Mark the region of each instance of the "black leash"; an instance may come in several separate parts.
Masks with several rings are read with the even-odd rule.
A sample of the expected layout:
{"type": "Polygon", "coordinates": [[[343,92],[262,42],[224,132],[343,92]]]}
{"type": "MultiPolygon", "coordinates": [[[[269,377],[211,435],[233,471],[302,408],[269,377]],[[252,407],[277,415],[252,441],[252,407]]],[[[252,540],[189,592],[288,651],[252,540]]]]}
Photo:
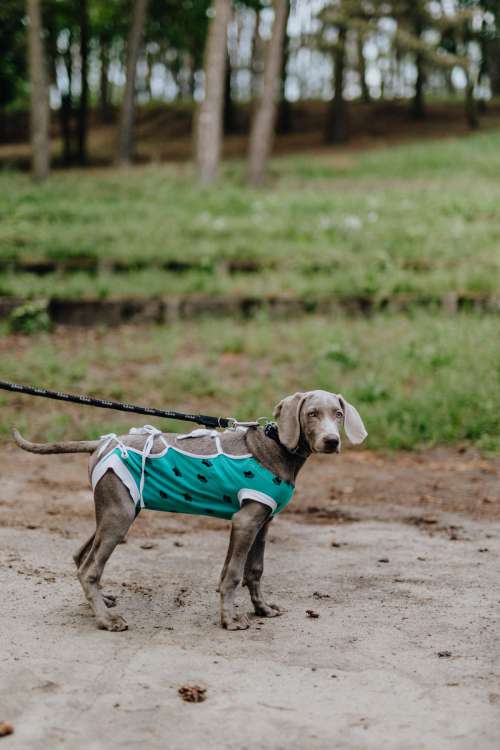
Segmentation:
{"type": "Polygon", "coordinates": [[[0,389],[8,391],[77,404],[146,415],[156,417],[192,422],[212,428],[228,428],[233,429],[239,426],[246,427],[258,427],[264,421],[266,426],[272,424],[264,420],[246,422],[240,422],[233,418],[217,417],[184,413],[141,406],[90,397],[85,395],[75,395],[47,389],[21,385],[5,381],[0,381],[0,389]]]}

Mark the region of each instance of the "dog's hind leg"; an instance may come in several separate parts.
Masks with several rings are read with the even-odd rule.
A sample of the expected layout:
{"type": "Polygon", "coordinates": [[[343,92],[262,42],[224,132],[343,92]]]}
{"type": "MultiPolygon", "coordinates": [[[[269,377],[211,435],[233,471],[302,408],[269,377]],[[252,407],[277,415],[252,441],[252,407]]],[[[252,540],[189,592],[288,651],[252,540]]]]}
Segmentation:
{"type": "Polygon", "coordinates": [[[123,540],[135,518],[135,509],[127,490],[119,479],[112,473],[108,471],[97,484],[94,495],[96,510],[96,531],[89,551],[85,554],[85,545],[81,548],[82,560],[78,568],[78,576],[86,597],[93,610],[99,628],[112,631],[127,630],[127,622],[119,615],[109,613],[108,608],[112,603],[112,598],[103,596],[100,587],[100,582],[105,565],[116,546],[123,540]]]}
{"type": "Polygon", "coordinates": [[[219,577],[218,584],[216,588],[216,592],[220,593],[221,584],[226,574],[227,568],[230,560],[233,553],[233,548],[234,540],[233,535],[231,532],[229,544],[222,570],[219,577]]]}
{"type": "MultiPolygon", "coordinates": [[[[73,556],[73,559],[78,570],[82,565],[85,558],[89,553],[95,538],[95,531],[90,537],[77,551],[73,556]]],[[[107,607],[112,607],[116,606],[117,601],[115,596],[110,594],[103,594],[104,601],[107,607]]]]}
{"type": "Polygon", "coordinates": [[[84,559],[87,555],[91,548],[94,541],[95,535],[95,531],[86,542],[82,545],[78,549],[73,556],[73,559],[77,568],[78,569],[82,564],[84,559]]]}
{"type": "Polygon", "coordinates": [[[270,521],[268,521],[259,531],[251,547],[245,564],[243,585],[247,585],[254,608],[256,614],[263,617],[274,617],[282,614],[282,610],[275,604],[267,604],[264,599],[261,589],[261,579],[264,567],[264,558],[265,544],[270,521]]]}

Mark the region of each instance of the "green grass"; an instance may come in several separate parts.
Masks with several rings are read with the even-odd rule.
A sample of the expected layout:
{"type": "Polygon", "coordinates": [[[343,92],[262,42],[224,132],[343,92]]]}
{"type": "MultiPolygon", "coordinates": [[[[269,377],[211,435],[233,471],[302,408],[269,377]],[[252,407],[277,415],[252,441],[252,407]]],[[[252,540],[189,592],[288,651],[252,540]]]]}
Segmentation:
{"type": "MultiPolygon", "coordinates": [[[[0,172],[0,256],[4,259],[65,259],[82,255],[98,259],[99,273],[56,273],[43,277],[4,270],[0,275],[0,293],[27,298],[164,296],[200,293],[223,295],[293,294],[306,300],[365,294],[381,297],[394,294],[441,295],[447,292],[498,294],[500,273],[500,131],[453,140],[420,143],[361,153],[336,151],[272,160],[270,187],[257,192],[243,186],[241,163],[226,163],[221,181],[213,190],[197,188],[190,167],[154,166],[126,171],[106,170],[59,172],[43,185],[34,185],[26,175],[0,172]],[[105,269],[112,260],[134,263],[191,262],[200,268],[178,274],[151,267],[122,274],[105,269]],[[261,272],[228,274],[223,262],[236,259],[263,264],[261,272]]],[[[0,335],[0,378],[157,405],[247,418],[270,414],[273,406],[285,393],[314,388],[340,391],[360,409],[370,431],[369,446],[379,449],[411,449],[427,445],[467,443],[492,452],[500,447],[500,376],[498,316],[473,314],[452,316],[422,312],[404,315],[377,315],[369,319],[334,316],[271,321],[263,313],[248,321],[205,319],[159,327],[128,327],[112,330],[38,332],[31,337],[0,335]]],[[[5,437],[13,421],[34,437],[88,437],[113,430],[124,431],[142,419],[0,394],[0,436],[5,437]]]]}
{"type": "Polygon", "coordinates": [[[500,132],[491,132],[460,139],[413,144],[351,155],[342,167],[331,154],[276,159],[271,164],[272,188],[256,192],[242,186],[241,165],[234,161],[225,167],[223,180],[213,191],[196,187],[189,167],[154,166],[126,171],[102,170],[55,173],[44,186],[33,185],[28,176],[7,172],[0,174],[0,256],[7,258],[66,258],[80,255],[129,261],[193,261],[207,265],[209,270],[182,275],[151,271],[116,275],[108,272],[46,277],[0,275],[0,293],[36,296],[53,294],[106,296],[184,293],[195,291],[234,293],[241,291],[310,294],[387,294],[403,292],[494,292],[500,277],[500,132]],[[274,264],[278,267],[263,274],[220,275],[217,262],[234,258],[274,264]],[[313,265],[321,266],[321,272],[310,273],[313,265]]]}
{"type": "Polygon", "coordinates": [[[439,298],[443,293],[456,291],[471,295],[496,293],[498,284],[497,272],[487,265],[472,269],[457,267],[432,273],[409,274],[400,269],[394,269],[376,277],[368,265],[352,265],[344,270],[312,273],[289,270],[267,270],[257,273],[245,273],[227,274],[220,272],[191,271],[179,274],[156,269],[148,269],[125,273],[102,272],[95,274],[80,272],[68,274],[50,274],[39,277],[24,273],[7,273],[0,277],[0,295],[45,299],[55,296],[73,299],[94,298],[104,299],[121,298],[167,297],[202,294],[219,296],[258,297],[277,295],[290,295],[305,300],[329,300],[332,296],[343,297],[366,295],[381,299],[395,295],[433,296],[439,298]]]}
{"type": "MultiPolygon", "coordinates": [[[[4,337],[1,341],[0,377],[164,407],[250,418],[271,414],[273,404],[289,392],[319,388],[341,392],[359,408],[370,434],[368,446],[378,449],[412,449],[428,445],[465,443],[490,451],[500,448],[500,357],[498,320],[493,316],[462,315],[439,318],[424,312],[405,316],[378,315],[370,319],[307,317],[291,322],[270,322],[265,316],[246,322],[206,320],[169,326],[85,331],[38,334],[36,339],[4,337]]],[[[32,437],[89,437],[143,423],[146,419],[79,407],[73,407],[0,392],[0,434],[6,437],[12,423],[16,423],[32,437]]],[[[163,428],[186,429],[181,423],[163,423],[163,428]]]]}

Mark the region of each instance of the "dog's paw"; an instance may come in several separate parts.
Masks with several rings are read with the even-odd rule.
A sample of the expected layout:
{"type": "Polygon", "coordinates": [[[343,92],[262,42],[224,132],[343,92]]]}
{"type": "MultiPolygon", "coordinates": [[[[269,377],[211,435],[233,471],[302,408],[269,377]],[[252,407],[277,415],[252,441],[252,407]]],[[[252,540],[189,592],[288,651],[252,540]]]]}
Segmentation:
{"type": "Polygon", "coordinates": [[[124,631],[128,629],[128,625],[124,618],[119,615],[109,615],[105,618],[97,618],[97,624],[98,628],[112,632],[117,632],[124,631]]]}
{"type": "Polygon", "coordinates": [[[283,615],[285,610],[284,610],[275,604],[264,604],[260,605],[255,605],[255,614],[261,617],[275,617],[283,615]]]}
{"type": "Polygon", "coordinates": [[[247,630],[250,626],[249,620],[246,615],[242,614],[243,615],[238,615],[232,618],[223,618],[221,623],[223,628],[230,631],[243,630],[247,630]]]}

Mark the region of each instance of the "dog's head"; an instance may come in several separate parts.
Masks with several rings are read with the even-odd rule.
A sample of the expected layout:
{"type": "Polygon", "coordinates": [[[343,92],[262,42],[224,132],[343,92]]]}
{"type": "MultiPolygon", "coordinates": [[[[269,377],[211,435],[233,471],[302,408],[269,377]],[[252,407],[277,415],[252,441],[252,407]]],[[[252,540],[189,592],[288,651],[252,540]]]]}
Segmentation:
{"type": "Polygon", "coordinates": [[[342,424],[349,441],[354,444],[360,444],[368,435],[358,411],[340,395],[320,390],[316,390],[302,393],[298,392],[280,401],[275,408],[273,414],[277,421],[280,442],[290,451],[296,451],[300,443],[304,443],[309,451],[319,453],[339,453],[341,445],[340,429],[342,424]]]}

